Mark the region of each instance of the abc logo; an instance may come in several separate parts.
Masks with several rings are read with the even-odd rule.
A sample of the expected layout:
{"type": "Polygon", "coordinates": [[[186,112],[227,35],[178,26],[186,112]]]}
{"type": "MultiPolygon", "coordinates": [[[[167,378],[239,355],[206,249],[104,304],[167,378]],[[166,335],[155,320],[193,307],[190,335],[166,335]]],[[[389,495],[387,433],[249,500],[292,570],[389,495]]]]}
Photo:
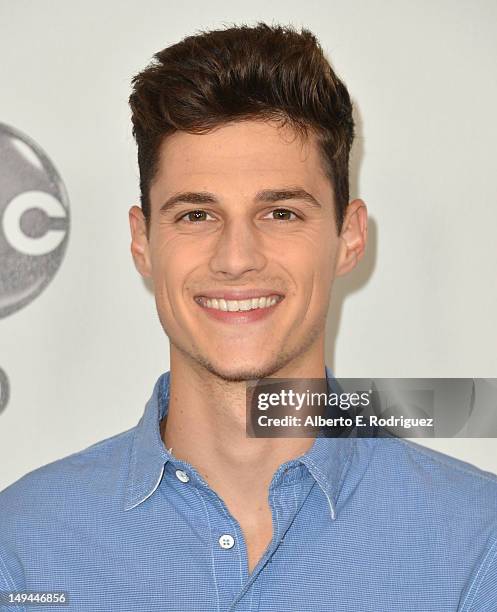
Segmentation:
{"type": "Polygon", "coordinates": [[[27,305],[42,292],[57,272],[63,258],[69,234],[69,203],[65,188],[57,171],[50,160],[40,147],[25,135],[0,122],[0,318],[5,317],[27,305]]]}

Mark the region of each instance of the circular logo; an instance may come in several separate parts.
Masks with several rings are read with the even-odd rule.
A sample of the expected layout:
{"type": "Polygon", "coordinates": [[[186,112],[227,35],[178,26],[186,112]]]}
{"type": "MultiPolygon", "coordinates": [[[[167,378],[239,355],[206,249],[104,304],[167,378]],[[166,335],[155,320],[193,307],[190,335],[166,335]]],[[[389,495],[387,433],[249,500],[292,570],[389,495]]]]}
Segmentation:
{"type": "Polygon", "coordinates": [[[64,255],[69,233],[69,203],[65,187],[55,167],[41,148],[28,137],[12,127],[0,123],[0,262],[0,318],[5,317],[27,305],[41,293],[57,272],[64,255]]]}

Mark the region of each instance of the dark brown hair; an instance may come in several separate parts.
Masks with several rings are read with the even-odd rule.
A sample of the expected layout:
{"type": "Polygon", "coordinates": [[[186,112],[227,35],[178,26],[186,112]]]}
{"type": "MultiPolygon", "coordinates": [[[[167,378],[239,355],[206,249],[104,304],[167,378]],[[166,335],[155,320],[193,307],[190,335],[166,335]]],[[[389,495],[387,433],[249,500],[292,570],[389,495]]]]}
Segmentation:
{"type": "Polygon", "coordinates": [[[218,30],[202,31],[156,53],[151,63],[131,80],[133,88],[129,101],[132,112],[133,134],[137,142],[140,179],[141,205],[149,230],[150,218],[149,190],[158,168],[160,146],[164,137],[178,130],[199,135],[230,121],[251,119],[276,120],[284,124],[289,123],[301,137],[307,137],[309,128],[316,134],[325,172],[332,184],[335,198],[337,228],[340,232],[349,198],[348,161],[354,135],[351,101],[346,87],[333,71],[316,37],[304,27],[299,33],[291,26],[272,26],[259,22],[255,27],[243,25],[218,30]]]}

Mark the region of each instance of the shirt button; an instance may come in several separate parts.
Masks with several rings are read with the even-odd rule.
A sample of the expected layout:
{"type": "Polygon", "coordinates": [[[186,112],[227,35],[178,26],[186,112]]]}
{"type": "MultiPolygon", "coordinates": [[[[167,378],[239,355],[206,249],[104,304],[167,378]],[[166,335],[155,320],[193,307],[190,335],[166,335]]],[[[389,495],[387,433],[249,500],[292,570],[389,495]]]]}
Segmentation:
{"type": "Polygon", "coordinates": [[[219,543],[222,548],[225,549],[229,549],[233,547],[235,542],[233,537],[231,535],[227,534],[223,534],[219,539],[219,543]]]}
{"type": "Polygon", "coordinates": [[[185,483],[189,481],[190,479],[188,475],[185,471],[177,469],[175,473],[177,477],[180,481],[185,483]]]}

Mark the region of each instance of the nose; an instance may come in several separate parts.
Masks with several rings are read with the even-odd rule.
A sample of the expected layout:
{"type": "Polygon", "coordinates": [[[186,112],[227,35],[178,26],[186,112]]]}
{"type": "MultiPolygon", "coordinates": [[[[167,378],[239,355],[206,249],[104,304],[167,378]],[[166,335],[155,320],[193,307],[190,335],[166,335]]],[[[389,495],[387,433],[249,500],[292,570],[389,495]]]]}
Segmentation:
{"type": "Polygon", "coordinates": [[[214,247],[214,251],[210,259],[209,265],[211,270],[214,274],[228,278],[237,278],[248,272],[259,271],[265,267],[267,261],[263,251],[262,238],[257,232],[257,228],[246,219],[233,219],[226,223],[221,232],[214,247]]]}

